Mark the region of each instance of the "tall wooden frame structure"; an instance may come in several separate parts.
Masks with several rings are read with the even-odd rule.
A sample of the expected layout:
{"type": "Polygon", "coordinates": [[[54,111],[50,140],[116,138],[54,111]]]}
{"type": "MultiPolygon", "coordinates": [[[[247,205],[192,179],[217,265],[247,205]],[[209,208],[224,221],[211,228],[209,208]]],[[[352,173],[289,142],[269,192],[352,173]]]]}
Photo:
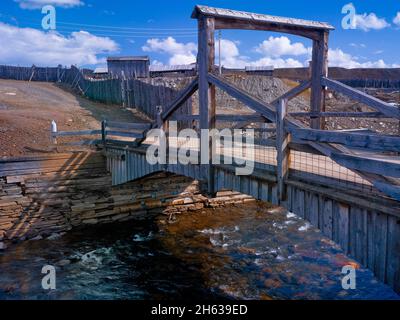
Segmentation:
{"type": "MultiPolygon", "coordinates": [[[[329,32],[334,29],[331,25],[325,23],[289,18],[280,17],[201,6],[196,6],[191,17],[198,20],[198,77],[200,124],[200,129],[215,129],[216,117],[216,110],[215,83],[209,80],[209,74],[213,73],[215,66],[215,30],[226,29],[254,30],[263,31],[272,31],[291,34],[311,39],[313,43],[311,80],[307,84],[311,86],[311,110],[312,116],[310,122],[312,129],[323,129],[324,121],[320,114],[325,111],[325,89],[321,82],[323,77],[328,77],[328,46],[329,32]]],[[[287,176],[289,155],[280,154],[281,160],[277,162],[283,165],[279,170],[283,176],[287,176]]],[[[214,185],[212,165],[202,168],[208,178],[209,191],[212,191],[214,185]]],[[[283,144],[288,138],[281,129],[282,136],[278,136],[283,144]]],[[[278,101],[277,108],[282,105],[278,101]]],[[[267,117],[267,121],[275,120],[267,117]]],[[[303,89],[299,93],[308,88],[308,86],[303,89]]],[[[280,189],[284,192],[283,185],[280,189]]],[[[285,150],[280,150],[285,153],[285,150]]]]}

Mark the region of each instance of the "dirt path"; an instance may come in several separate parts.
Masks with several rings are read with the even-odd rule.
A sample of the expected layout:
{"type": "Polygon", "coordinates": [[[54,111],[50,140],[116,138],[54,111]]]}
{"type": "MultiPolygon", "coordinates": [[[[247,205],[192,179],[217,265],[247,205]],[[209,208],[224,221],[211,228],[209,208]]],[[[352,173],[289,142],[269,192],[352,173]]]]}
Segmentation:
{"type": "Polygon", "coordinates": [[[127,122],[132,121],[144,121],[140,115],[130,110],[125,110],[118,106],[106,105],[89,101],[51,83],[30,82],[7,80],[0,80],[0,156],[15,156],[39,153],[43,151],[49,151],[55,148],[50,143],[49,131],[51,121],[55,120],[60,131],[67,131],[91,129],[99,129],[101,120],[104,119],[127,122]]]}

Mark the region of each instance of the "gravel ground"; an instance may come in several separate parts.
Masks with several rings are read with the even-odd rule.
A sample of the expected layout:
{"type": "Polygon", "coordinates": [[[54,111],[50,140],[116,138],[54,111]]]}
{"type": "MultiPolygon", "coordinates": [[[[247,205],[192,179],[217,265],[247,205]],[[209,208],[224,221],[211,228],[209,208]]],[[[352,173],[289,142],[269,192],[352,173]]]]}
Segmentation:
{"type": "Polygon", "coordinates": [[[141,116],[131,110],[124,110],[119,106],[102,104],[90,101],[74,94],[69,91],[51,83],[15,81],[11,80],[0,80],[0,156],[17,156],[35,154],[54,150],[49,137],[50,124],[53,119],[57,122],[59,131],[68,131],[94,129],[100,129],[100,123],[103,118],[116,121],[142,121],[141,116]]]}

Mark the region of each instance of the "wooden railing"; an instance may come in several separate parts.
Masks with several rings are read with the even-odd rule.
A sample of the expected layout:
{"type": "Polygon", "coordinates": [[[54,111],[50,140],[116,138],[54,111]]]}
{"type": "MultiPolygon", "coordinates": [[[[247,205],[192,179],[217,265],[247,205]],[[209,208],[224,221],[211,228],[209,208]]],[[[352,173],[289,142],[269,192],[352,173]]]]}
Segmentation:
{"type": "MultiPolygon", "coordinates": [[[[323,85],[343,94],[372,108],[375,112],[303,112],[289,113],[288,108],[289,101],[310,88],[311,82],[307,81],[299,85],[270,103],[265,102],[251,95],[218,75],[208,73],[207,80],[213,85],[226,92],[250,108],[255,112],[247,115],[215,115],[215,122],[269,123],[276,123],[275,128],[262,128],[255,131],[276,134],[276,138],[256,139],[257,145],[277,147],[277,173],[279,199],[284,202],[286,198],[286,181],[289,175],[290,155],[292,149],[319,154],[330,158],[340,165],[351,170],[374,185],[377,189],[400,201],[400,157],[397,156],[400,151],[400,137],[376,134],[370,130],[339,130],[341,131],[311,129],[295,118],[306,117],[311,119],[329,117],[345,118],[350,116],[355,117],[362,117],[391,118],[400,119],[400,112],[398,108],[345,85],[339,82],[323,77],[321,81],[323,85]]],[[[102,144],[115,144],[137,146],[141,144],[145,139],[147,131],[153,128],[163,128],[168,136],[168,122],[172,120],[194,122],[199,122],[202,116],[189,114],[185,115],[176,112],[194,93],[198,88],[198,78],[196,78],[163,110],[159,106],[157,121],[152,123],[124,123],[108,121],[103,121],[101,130],[93,130],[73,132],[52,132],[52,138],[63,137],[97,135],[102,137],[97,140],[88,140],[73,144],[77,145],[102,144]]]]}

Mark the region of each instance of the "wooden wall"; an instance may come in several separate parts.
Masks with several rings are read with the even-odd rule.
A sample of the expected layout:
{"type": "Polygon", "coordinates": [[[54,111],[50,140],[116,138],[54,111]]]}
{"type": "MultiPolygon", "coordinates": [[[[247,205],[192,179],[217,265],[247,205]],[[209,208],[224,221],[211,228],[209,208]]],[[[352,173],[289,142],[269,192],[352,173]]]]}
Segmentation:
{"type": "Polygon", "coordinates": [[[122,78],[120,79],[127,78],[148,78],[150,75],[149,69],[150,65],[150,60],[112,60],[107,62],[108,66],[108,71],[113,77],[122,78]]]}

